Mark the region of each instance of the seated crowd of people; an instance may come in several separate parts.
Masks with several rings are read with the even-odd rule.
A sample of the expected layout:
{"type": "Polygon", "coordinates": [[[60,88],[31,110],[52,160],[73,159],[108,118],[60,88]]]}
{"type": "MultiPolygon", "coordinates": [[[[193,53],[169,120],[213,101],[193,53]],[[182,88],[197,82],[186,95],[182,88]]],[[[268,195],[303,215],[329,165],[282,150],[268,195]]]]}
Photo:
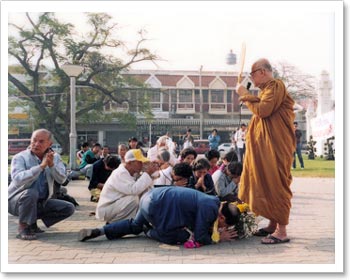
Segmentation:
{"type": "MultiPolygon", "coordinates": [[[[111,233],[106,234],[107,238],[114,239],[113,232],[122,230],[118,227],[113,228],[116,223],[134,220],[141,210],[140,205],[142,198],[147,194],[159,192],[164,188],[178,188],[174,192],[182,192],[182,189],[190,189],[200,193],[215,197],[220,203],[228,203],[238,201],[238,190],[239,180],[242,170],[242,163],[238,162],[236,151],[230,151],[221,158],[220,153],[213,149],[207,152],[204,157],[198,157],[197,152],[191,147],[184,148],[177,158],[171,139],[165,135],[158,138],[156,144],[145,153],[137,144],[137,138],[129,138],[129,147],[123,144],[118,147],[118,154],[114,156],[109,155],[102,163],[96,162],[93,166],[92,177],[89,186],[91,193],[91,200],[97,202],[96,209],[96,218],[104,222],[106,226],[111,226],[111,233]],[[114,158],[113,165],[108,168],[108,164],[106,160],[114,158]]],[[[109,228],[99,230],[85,229],[81,230],[79,239],[83,241],[104,234],[109,228]]],[[[139,229],[137,224],[137,230],[125,227],[123,236],[127,233],[138,233],[139,229]]],[[[181,241],[176,234],[176,239],[169,239],[170,243],[176,243],[181,241]]],[[[160,240],[165,240],[162,234],[152,233],[160,240]]],[[[231,230],[226,236],[237,237],[231,230]]],[[[186,232],[191,232],[187,227],[186,232]]],[[[148,232],[149,237],[153,235],[148,232]]],[[[149,203],[145,206],[149,208],[149,203]]],[[[154,221],[150,224],[154,226],[154,221]]],[[[149,221],[142,226],[147,225],[149,221]]],[[[176,225],[175,221],[172,226],[176,225]]]]}
{"type": "MultiPolygon", "coordinates": [[[[212,150],[208,151],[204,157],[198,157],[196,151],[191,147],[184,148],[177,157],[168,135],[164,135],[158,139],[156,145],[148,150],[147,155],[139,146],[135,137],[129,139],[129,146],[122,144],[118,146],[118,155],[111,155],[108,148],[95,143],[90,150],[84,142],[78,157],[81,161],[78,170],[72,170],[68,176],[68,180],[84,174],[89,180],[88,187],[91,195],[90,200],[96,203],[96,218],[104,222],[105,226],[99,229],[82,229],[79,233],[79,240],[84,241],[105,234],[108,239],[115,239],[130,233],[137,234],[144,232],[149,237],[170,244],[184,243],[192,238],[197,246],[214,242],[211,236],[214,224],[221,227],[220,236],[221,241],[229,240],[237,237],[237,232],[228,226],[237,222],[239,212],[235,205],[229,203],[237,200],[239,180],[242,170],[242,165],[237,159],[237,154],[233,151],[228,152],[221,160],[219,152],[212,150]]],[[[49,192],[39,184],[46,186],[49,181],[44,174],[46,167],[50,167],[51,177],[62,185],[65,181],[62,165],[58,154],[48,153],[43,149],[51,145],[51,133],[45,130],[40,130],[33,133],[33,143],[30,148],[32,153],[36,153],[42,164],[38,166],[33,162],[33,170],[38,174],[30,184],[23,181],[19,176],[29,176],[34,172],[30,170],[20,175],[21,170],[16,168],[16,164],[21,164],[20,155],[14,157],[13,171],[11,175],[14,179],[9,188],[22,195],[13,200],[14,196],[9,197],[9,201],[14,201],[9,207],[9,213],[20,217],[20,224],[18,238],[25,240],[31,240],[36,239],[36,234],[43,231],[35,225],[38,218],[42,218],[47,226],[66,218],[74,213],[73,208],[66,204],[61,218],[56,221],[48,222],[37,214],[43,212],[50,201],[56,207],[60,206],[53,197],[49,197],[49,192]],[[25,194],[30,196],[25,202],[27,206],[37,199],[38,208],[31,211],[30,222],[23,222],[28,220],[27,215],[20,205],[25,197],[18,190],[18,186],[24,182],[25,194]],[[35,140],[40,136],[46,141],[45,147],[37,148],[35,140]],[[29,186],[34,186],[35,193],[29,193],[29,186]],[[55,171],[56,164],[59,170],[55,171]]]]}

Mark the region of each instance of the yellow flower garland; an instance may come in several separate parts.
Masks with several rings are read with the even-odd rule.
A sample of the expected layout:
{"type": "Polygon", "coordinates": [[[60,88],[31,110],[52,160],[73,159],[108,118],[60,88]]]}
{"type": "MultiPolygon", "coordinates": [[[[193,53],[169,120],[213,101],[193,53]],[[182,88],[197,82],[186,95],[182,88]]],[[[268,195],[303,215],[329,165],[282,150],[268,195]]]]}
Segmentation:
{"type": "Polygon", "coordinates": [[[249,205],[246,203],[239,204],[235,203],[234,203],[240,211],[241,213],[248,212],[249,210],[249,205]]]}
{"type": "Polygon", "coordinates": [[[213,228],[213,232],[211,238],[214,243],[218,243],[220,240],[220,234],[218,230],[218,218],[214,223],[213,228]]]}

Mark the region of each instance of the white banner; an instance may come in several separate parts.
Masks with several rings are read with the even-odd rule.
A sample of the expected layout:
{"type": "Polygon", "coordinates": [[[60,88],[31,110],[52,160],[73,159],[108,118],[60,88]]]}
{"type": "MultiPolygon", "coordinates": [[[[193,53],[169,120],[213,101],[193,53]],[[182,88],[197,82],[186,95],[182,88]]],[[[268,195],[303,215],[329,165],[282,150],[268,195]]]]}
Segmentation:
{"type": "Polygon", "coordinates": [[[312,131],[311,135],[312,135],[314,140],[325,140],[335,135],[334,124],[335,126],[335,113],[333,109],[332,111],[331,111],[313,119],[311,119],[311,127],[312,131]]]}

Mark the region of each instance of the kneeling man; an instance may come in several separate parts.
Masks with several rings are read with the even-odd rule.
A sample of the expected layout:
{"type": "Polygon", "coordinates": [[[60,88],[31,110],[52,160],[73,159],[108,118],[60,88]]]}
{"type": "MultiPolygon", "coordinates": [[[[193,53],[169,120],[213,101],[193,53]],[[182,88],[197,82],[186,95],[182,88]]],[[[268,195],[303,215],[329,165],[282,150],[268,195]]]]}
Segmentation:
{"type": "Polygon", "coordinates": [[[140,202],[140,206],[135,219],[124,220],[109,224],[99,229],[82,229],[79,233],[79,241],[85,241],[99,236],[105,234],[108,239],[117,239],[129,234],[133,234],[137,235],[144,231],[148,237],[169,244],[179,244],[184,243],[190,239],[200,245],[215,243],[219,241],[227,241],[237,237],[237,231],[234,229],[230,229],[230,226],[237,224],[239,220],[239,211],[235,205],[225,202],[221,204],[217,197],[205,194],[194,189],[174,187],[161,187],[153,189],[144,195],[140,202]],[[212,233],[216,233],[217,238],[212,233]]]}
{"type": "Polygon", "coordinates": [[[140,197],[152,187],[153,183],[152,174],[159,169],[158,164],[149,162],[147,158],[143,156],[141,149],[130,149],[125,156],[125,163],[120,164],[118,168],[114,170],[105,183],[101,192],[96,211],[96,218],[104,221],[108,223],[123,219],[134,218],[138,209],[140,197]]]}

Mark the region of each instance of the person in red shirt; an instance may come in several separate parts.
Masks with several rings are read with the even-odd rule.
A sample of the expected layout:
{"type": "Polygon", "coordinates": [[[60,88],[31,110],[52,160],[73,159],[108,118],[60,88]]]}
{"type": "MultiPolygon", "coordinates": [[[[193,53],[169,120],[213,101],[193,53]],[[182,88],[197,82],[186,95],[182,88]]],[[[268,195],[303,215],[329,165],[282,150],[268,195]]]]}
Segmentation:
{"type": "Polygon", "coordinates": [[[207,158],[210,164],[210,170],[209,168],[208,172],[211,176],[215,171],[219,169],[218,160],[219,162],[220,156],[220,152],[216,150],[211,150],[205,153],[205,157],[207,158]]]}

